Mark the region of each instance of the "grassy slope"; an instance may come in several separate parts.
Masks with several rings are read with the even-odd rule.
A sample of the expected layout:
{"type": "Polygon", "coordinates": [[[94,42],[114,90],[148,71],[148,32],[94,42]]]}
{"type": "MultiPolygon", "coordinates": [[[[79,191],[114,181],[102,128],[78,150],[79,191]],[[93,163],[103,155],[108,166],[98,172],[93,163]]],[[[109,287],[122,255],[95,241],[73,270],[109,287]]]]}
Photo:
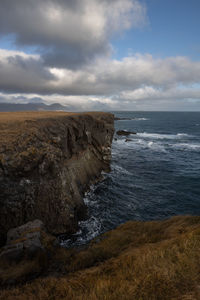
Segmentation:
{"type": "Polygon", "coordinates": [[[101,236],[100,240],[94,240],[87,249],[80,251],[60,249],[54,253],[49,269],[53,272],[51,276],[40,278],[21,286],[7,290],[3,290],[0,294],[0,300],[46,299],[50,300],[57,299],[65,299],[92,300],[101,299],[118,300],[162,299],[200,299],[200,217],[175,217],[169,220],[160,222],[129,222],[101,236]]]}

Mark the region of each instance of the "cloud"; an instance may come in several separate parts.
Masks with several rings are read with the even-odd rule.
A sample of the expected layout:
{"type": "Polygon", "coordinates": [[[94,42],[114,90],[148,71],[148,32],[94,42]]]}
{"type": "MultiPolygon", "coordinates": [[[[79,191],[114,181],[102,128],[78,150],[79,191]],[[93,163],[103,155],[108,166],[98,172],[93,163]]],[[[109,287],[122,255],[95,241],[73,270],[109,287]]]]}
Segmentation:
{"type": "Polygon", "coordinates": [[[185,57],[175,57],[163,59],[154,58],[150,55],[137,55],[125,58],[121,60],[111,60],[106,58],[102,58],[94,61],[86,66],[77,70],[55,68],[47,68],[42,59],[39,55],[29,55],[24,53],[13,51],[0,51],[0,89],[5,92],[14,92],[43,94],[80,95],[98,95],[100,96],[125,95],[124,98],[131,97],[139,99],[148,97],[153,98],[160,97],[160,90],[163,93],[177,87],[181,85],[185,86],[189,86],[200,83],[200,62],[195,62],[185,57]]]}
{"type": "Polygon", "coordinates": [[[0,21],[0,34],[14,34],[18,45],[25,46],[38,46],[38,50],[47,66],[58,67],[79,68],[81,64],[86,63],[97,55],[108,55],[111,51],[111,46],[109,42],[110,37],[117,32],[128,29],[133,26],[137,27],[142,26],[146,23],[146,8],[137,0],[37,0],[20,0],[16,1],[10,0],[1,0],[0,21]]]}
{"type": "Polygon", "coordinates": [[[155,100],[159,100],[161,101],[173,99],[178,99],[187,100],[191,101],[191,99],[195,100],[195,99],[200,101],[200,87],[195,89],[194,87],[190,88],[176,87],[162,90],[151,87],[146,86],[142,88],[141,88],[131,91],[126,91],[122,92],[119,96],[120,99],[132,101],[149,100],[147,101],[155,100]]]}
{"type": "Polygon", "coordinates": [[[145,6],[138,0],[20,0],[16,1],[10,0],[1,0],[0,21],[0,35],[14,35],[16,46],[25,51],[14,51],[0,49],[0,89],[2,93],[0,101],[4,99],[11,102],[41,101],[49,103],[58,102],[76,107],[80,110],[99,109],[103,110],[160,107],[168,104],[177,106],[179,102],[199,106],[200,92],[200,62],[181,56],[162,58],[156,58],[149,54],[135,54],[119,59],[111,59],[112,46],[110,42],[111,37],[133,27],[138,28],[148,23],[145,6]],[[25,54],[26,46],[36,49],[37,54],[25,54]]]}
{"type": "Polygon", "coordinates": [[[28,55],[24,53],[13,51],[0,51],[0,90],[7,92],[20,92],[24,93],[27,92],[42,91],[45,87],[46,83],[52,80],[56,80],[56,77],[46,68],[44,66],[39,56],[35,55],[28,55]]]}
{"type": "Polygon", "coordinates": [[[146,86],[145,87],[133,90],[124,91],[114,96],[93,96],[75,95],[77,96],[61,95],[54,94],[52,95],[24,94],[23,96],[20,94],[0,94],[0,102],[17,103],[44,102],[42,103],[51,104],[57,102],[62,104],[68,106],[70,110],[77,111],[84,111],[101,110],[105,111],[124,110],[195,110],[193,111],[200,110],[200,86],[195,88],[191,87],[186,88],[180,87],[176,87],[165,90],[158,89],[146,86]]]}
{"type": "Polygon", "coordinates": [[[78,70],[51,68],[47,68],[44,64],[42,58],[38,55],[29,55],[22,52],[0,50],[0,90],[4,92],[0,98],[1,102],[7,101],[13,103],[26,103],[36,101],[47,103],[51,103],[58,102],[62,104],[67,105],[73,110],[122,110],[126,109],[141,110],[169,110],[170,107],[176,110],[178,109],[193,110],[200,109],[200,62],[194,62],[184,57],[176,57],[164,59],[156,59],[149,55],[137,55],[119,60],[99,59],[83,68],[78,70]]]}

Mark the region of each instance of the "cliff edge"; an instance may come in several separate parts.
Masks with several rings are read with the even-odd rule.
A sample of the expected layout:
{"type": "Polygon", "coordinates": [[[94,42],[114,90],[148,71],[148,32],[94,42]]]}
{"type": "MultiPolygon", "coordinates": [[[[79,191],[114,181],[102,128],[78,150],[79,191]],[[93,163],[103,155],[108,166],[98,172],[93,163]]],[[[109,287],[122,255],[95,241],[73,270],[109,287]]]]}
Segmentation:
{"type": "Polygon", "coordinates": [[[111,146],[114,130],[114,116],[109,113],[102,113],[98,112],[86,113],[44,112],[25,112],[21,113],[0,113],[0,208],[0,227],[1,245],[5,242],[6,234],[9,229],[18,226],[35,219],[39,219],[43,221],[48,231],[54,234],[71,233],[77,230],[78,220],[85,217],[86,209],[83,200],[83,193],[88,189],[89,185],[97,180],[100,176],[102,171],[108,171],[111,155],[111,146]]]}

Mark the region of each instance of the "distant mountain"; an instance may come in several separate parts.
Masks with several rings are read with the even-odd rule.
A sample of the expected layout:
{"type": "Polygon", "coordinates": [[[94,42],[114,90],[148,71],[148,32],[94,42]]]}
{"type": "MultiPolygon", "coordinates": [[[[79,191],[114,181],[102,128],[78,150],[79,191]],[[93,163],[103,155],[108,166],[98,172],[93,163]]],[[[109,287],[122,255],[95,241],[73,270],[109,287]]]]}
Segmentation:
{"type": "Polygon", "coordinates": [[[72,106],[64,106],[58,103],[54,103],[50,105],[47,105],[43,103],[36,103],[20,104],[2,103],[0,103],[0,112],[7,112],[26,111],[66,111],[70,111],[74,110],[72,106]]]}

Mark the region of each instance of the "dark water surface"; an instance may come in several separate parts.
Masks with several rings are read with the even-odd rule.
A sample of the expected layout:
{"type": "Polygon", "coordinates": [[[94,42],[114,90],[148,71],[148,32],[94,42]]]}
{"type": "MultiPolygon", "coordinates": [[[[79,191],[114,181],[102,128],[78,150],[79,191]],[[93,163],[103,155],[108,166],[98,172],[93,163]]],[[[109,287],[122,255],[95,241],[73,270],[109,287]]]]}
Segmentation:
{"type": "Polygon", "coordinates": [[[85,196],[85,202],[89,208],[89,219],[80,223],[80,230],[68,240],[64,239],[61,243],[65,246],[74,246],[86,243],[92,238],[129,220],[152,220],[163,219],[175,215],[181,215],[185,214],[200,215],[200,112],[114,112],[116,117],[127,118],[131,118],[131,120],[125,120],[115,121],[115,130],[121,129],[131,131],[136,131],[137,135],[130,135],[131,141],[125,143],[126,137],[117,137],[117,140],[113,140],[112,153],[111,173],[104,175],[105,179],[97,185],[92,187],[91,191],[85,196]]]}

